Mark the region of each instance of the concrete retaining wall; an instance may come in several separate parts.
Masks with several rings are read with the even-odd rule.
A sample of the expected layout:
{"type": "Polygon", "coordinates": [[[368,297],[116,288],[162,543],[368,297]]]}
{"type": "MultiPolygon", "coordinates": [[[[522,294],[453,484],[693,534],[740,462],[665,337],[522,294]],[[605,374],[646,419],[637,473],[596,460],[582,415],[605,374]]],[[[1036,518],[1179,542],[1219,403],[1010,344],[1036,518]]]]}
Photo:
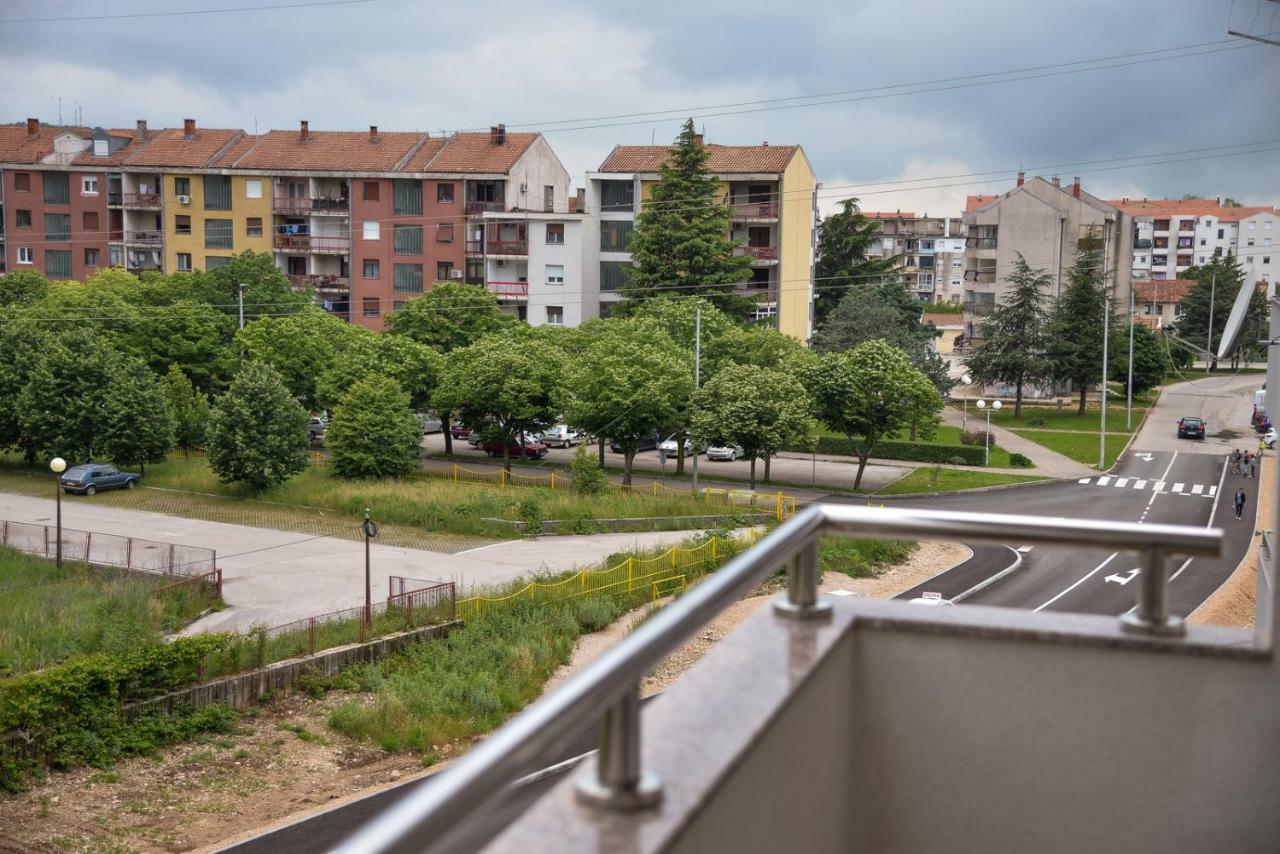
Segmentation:
{"type": "MultiPolygon", "coordinates": [[[[774,513],[748,513],[735,515],[670,516],[611,519],[573,520],[544,520],[540,522],[540,534],[567,534],[578,533],[574,526],[589,525],[597,532],[616,533],[667,530],[693,529],[718,526],[723,523],[761,524],[777,520],[774,513]]],[[[493,518],[486,518],[481,521],[508,525],[521,532],[528,531],[528,522],[493,518]]]]}

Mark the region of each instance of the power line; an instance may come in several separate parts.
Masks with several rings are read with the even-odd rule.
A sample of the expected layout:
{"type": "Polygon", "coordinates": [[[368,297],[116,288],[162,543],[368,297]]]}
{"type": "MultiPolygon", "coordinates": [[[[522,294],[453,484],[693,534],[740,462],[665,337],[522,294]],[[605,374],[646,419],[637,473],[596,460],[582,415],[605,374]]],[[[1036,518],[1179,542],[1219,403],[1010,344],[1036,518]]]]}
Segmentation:
{"type": "Polygon", "coordinates": [[[354,5],[370,3],[375,0],[314,0],[300,3],[199,9],[101,15],[65,16],[34,18],[20,18],[0,19],[0,23],[7,24],[53,23],[93,21],[125,20],[164,17],[178,17],[232,13],[354,5]]]}

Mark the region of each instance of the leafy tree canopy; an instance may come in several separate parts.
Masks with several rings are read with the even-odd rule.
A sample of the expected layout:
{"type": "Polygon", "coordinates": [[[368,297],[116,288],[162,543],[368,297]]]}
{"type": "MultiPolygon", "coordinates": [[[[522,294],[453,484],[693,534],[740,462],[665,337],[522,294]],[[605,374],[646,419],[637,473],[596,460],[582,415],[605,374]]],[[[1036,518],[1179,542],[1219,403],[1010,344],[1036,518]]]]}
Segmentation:
{"type": "Polygon", "coordinates": [[[292,394],[310,407],[316,406],[316,379],[334,365],[338,355],[348,349],[354,341],[366,332],[313,306],[295,314],[284,317],[264,317],[250,323],[236,333],[235,344],[250,360],[270,364],[280,376],[292,394]]]}
{"type": "Polygon", "coordinates": [[[898,258],[869,259],[866,252],[876,240],[880,239],[880,224],[867,219],[858,208],[858,199],[850,198],[842,202],[840,211],[825,218],[820,226],[815,274],[816,282],[815,320],[820,325],[843,299],[850,289],[857,285],[881,281],[893,271],[898,258]]]}
{"type": "MultiPolygon", "coordinates": [[[[1209,264],[1193,266],[1179,276],[1183,279],[1196,282],[1181,302],[1183,314],[1175,326],[1177,336],[1204,350],[1209,348],[1209,321],[1212,313],[1213,340],[1212,345],[1214,363],[1232,306],[1245,280],[1245,271],[1234,257],[1214,257],[1209,264]]],[[[1242,355],[1257,354],[1259,348],[1254,342],[1260,338],[1268,323],[1265,289],[1256,289],[1247,310],[1242,330],[1229,354],[1234,362],[1242,355]]]]}
{"type": "Polygon", "coordinates": [[[1046,330],[1049,320],[1047,289],[1053,278],[1043,269],[1031,269],[1019,253],[1013,271],[1006,279],[1008,286],[1003,299],[981,323],[979,335],[983,342],[981,347],[967,359],[966,364],[973,378],[980,384],[1004,383],[1015,386],[1015,417],[1021,417],[1024,386],[1045,383],[1049,378],[1049,365],[1045,357],[1046,330]]]}
{"type": "Polygon", "coordinates": [[[145,463],[162,461],[174,444],[174,423],[161,385],[154,374],[141,359],[125,357],[116,360],[112,369],[110,382],[103,399],[103,409],[98,440],[101,452],[120,465],[140,464],[145,472],[145,463]]]}
{"type": "Polygon", "coordinates": [[[484,336],[514,326],[518,321],[500,309],[496,296],[478,286],[453,282],[435,284],[423,297],[409,301],[404,308],[387,315],[386,321],[391,333],[408,337],[445,354],[471,345],[484,336]]]}
{"type": "Polygon", "coordinates": [[[1052,312],[1046,334],[1045,353],[1049,377],[1060,382],[1073,382],[1079,390],[1079,414],[1085,413],[1087,389],[1102,380],[1102,357],[1104,338],[1104,317],[1112,308],[1104,290],[1105,276],[1100,252],[1091,247],[1080,251],[1068,275],[1068,282],[1060,294],[1052,312]]]}
{"type": "Polygon", "coordinates": [[[40,302],[48,292],[49,281],[44,274],[34,270],[14,270],[0,277],[0,306],[22,305],[40,302]]]}
{"type": "Polygon", "coordinates": [[[393,378],[371,373],[357,381],[342,398],[326,431],[325,442],[330,454],[330,466],[336,475],[345,478],[381,478],[401,476],[415,469],[419,462],[421,429],[410,408],[410,397],[393,378]]]}
{"type": "Polygon", "coordinates": [[[265,363],[250,362],[239,371],[228,389],[213,405],[208,422],[208,457],[210,466],[223,483],[242,482],[257,492],[279,484],[306,468],[306,451],[309,444],[307,412],[296,400],[274,368],[265,363]]]}

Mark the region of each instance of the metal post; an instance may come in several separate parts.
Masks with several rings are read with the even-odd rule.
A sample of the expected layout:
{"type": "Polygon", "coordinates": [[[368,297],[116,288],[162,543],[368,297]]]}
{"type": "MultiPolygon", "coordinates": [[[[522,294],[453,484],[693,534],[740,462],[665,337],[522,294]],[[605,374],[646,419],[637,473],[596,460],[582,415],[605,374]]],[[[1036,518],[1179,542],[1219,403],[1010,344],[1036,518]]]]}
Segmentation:
{"type": "Polygon", "coordinates": [[[1165,550],[1154,546],[1146,551],[1143,558],[1143,566],[1138,578],[1137,607],[1121,616],[1121,624],[1125,630],[1137,633],[1171,636],[1179,636],[1185,633],[1185,625],[1181,619],[1168,613],[1168,576],[1165,550]]]}
{"type": "Polygon", "coordinates": [[[1206,352],[1206,371],[1212,371],[1215,361],[1212,348],[1213,328],[1214,315],[1216,292],[1216,271],[1211,274],[1211,301],[1208,322],[1206,352]]]}
{"type": "Polygon", "coordinates": [[[621,811],[636,811],[656,806],[662,799],[662,783],[656,776],[642,771],[640,753],[640,705],[638,684],[631,684],[625,693],[601,718],[599,726],[599,743],[595,773],[588,773],[577,780],[577,798],[583,803],[602,808],[621,811]]]}
{"type": "Polygon", "coordinates": [[[364,618],[365,623],[371,622],[371,582],[370,559],[370,544],[374,531],[370,517],[370,511],[366,507],[362,529],[364,534],[365,552],[365,595],[364,618]]]}
{"type": "Polygon", "coordinates": [[[1127,386],[1127,396],[1126,429],[1132,431],[1133,385],[1135,326],[1136,323],[1134,289],[1131,278],[1129,288],[1130,293],[1129,310],[1129,328],[1127,386]]]}
{"type": "Polygon", "coordinates": [[[984,466],[989,466],[989,458],[991,439],[991,417],[992,407],[987,407],[987,425],[986,434],[984,438],[984,466]]]}
{"type": "Polygon", "coordinates": [[[792,559],[788,568],[788,588],[786,593],[778,596],[774,601],[775,612],[784,616],[801,618],[825,617],[830,615],[832,608],[830,601],[818,598],[818,543],[816,537],[811,537],[799,550],[792,559]]]}
{"type": "Polygon", "coordinates": [[[1104,316],[1101,393],[1100,428],[1100,452],[1098,468],[1102,470],[1106,470],[1106,430],[1108,382],[1109,332],[1110,304],[1107,293],[1105,268],[1102,272],[1103,279],[1102,288],[1104,300],[1104,316]]]}
{"type": "Polygon", "coordinates": [[[63,563],[62,546],[62,523],[61,500],[62,489],[61,486],[61,475],[55,472],[56,496],[56,564],[60,569],[63,563]]]}
{"type": "MultiPolygon", "coordinates": [[[[700,387],[700,344],[701,312],[700,305],[697,305],[695,316],[695,393],[700,387]]],[[[695,444],[692,466],[692,490],[695,495],[698,489],[698,451],[695,444]]]]}
{"type": "Polygon", "coordinates": [[[239,328],[243,329],[245,325],[244,314],[244,292],[246,287],[246,283],[240,283],[238,286],[238,304],[239,328]]]}

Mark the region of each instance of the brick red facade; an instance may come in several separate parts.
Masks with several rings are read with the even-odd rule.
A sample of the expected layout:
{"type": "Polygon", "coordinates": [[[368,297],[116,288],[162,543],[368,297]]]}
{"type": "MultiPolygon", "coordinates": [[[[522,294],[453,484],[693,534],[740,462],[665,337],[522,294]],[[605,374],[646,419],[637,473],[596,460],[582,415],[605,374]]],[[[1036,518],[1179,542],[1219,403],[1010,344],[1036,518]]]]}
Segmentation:
{"type": "Polygon", "coordinates": [[[70,278],[81,281],[109,264],[107,232],[108,221],[106,173],[90,171],[68,171],[55,173],[68,175],[69,204],[45,203],[44,182],[49,170],[7,169],[3,172],[4,198],[6,268],[10,271],[32,269],[48,274],[47,251],[61,251],[70,252],[71,266],[70,278]],[[70,239],[57,241],[46,240],[45,214],[61,214],[70,216],[70,239]],[[19,247],[30,247],[34,253],[33,264],[18,264],[19,247]],[[97,194],[87,194],[82,190],[85,177],[97,179],[97,194]],[[31,227],[18,228],[19,211],[30,211],[31,227]],[[97,264],[87,264],[87,250],[97,250],[97,264]],[[29,190],[16,189],[25,175],[29,190]]]}

